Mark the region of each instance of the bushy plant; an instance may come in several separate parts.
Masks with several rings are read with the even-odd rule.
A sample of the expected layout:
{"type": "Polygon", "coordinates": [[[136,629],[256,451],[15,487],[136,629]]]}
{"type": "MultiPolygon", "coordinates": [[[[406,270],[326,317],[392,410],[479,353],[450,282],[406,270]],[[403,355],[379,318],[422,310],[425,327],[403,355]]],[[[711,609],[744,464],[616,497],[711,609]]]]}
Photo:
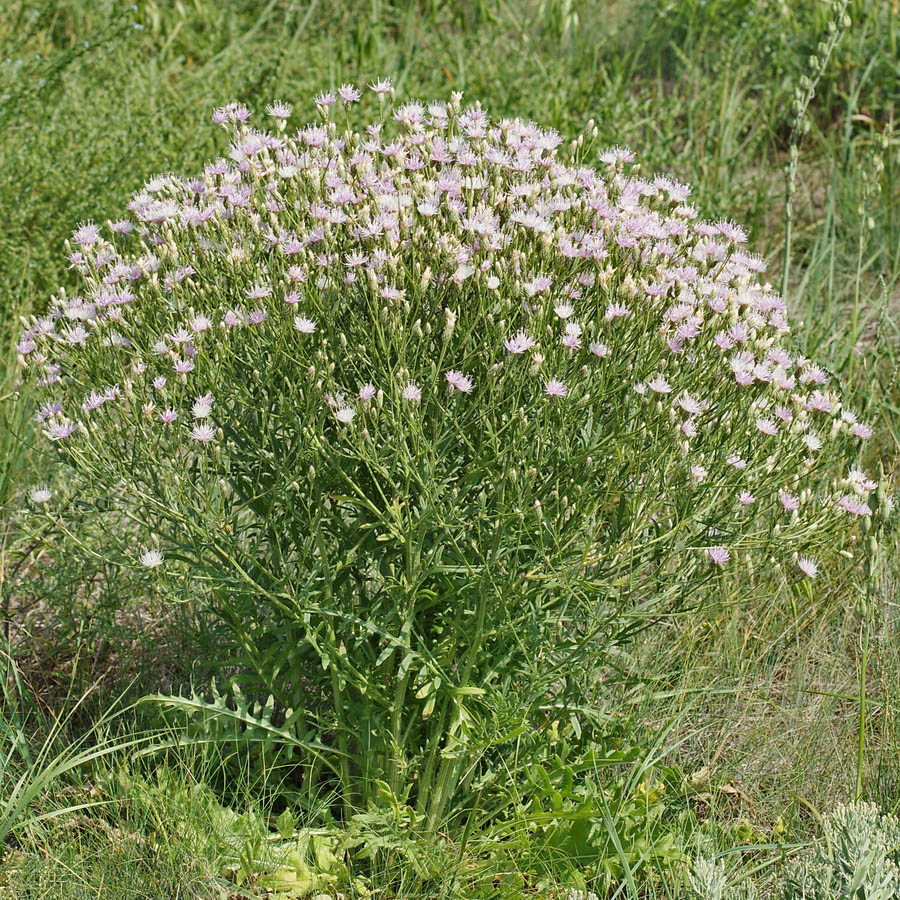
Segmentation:
{"type": "Polygon", "coordinates": [[[84,283],[77,296],[60,290],[45,316],[29,320],[18,349],[41,395],[40,430],[122,515],[105,552],[157,573],[159,592],[215,610],[257,688],[270,693],[311,767],[308,783],[334,786],[350,810],[390,796],[412,805],[428,832],[475,790],[481,759],[518,732],[591,703],[596,659],[655,614],[698,599],[732,568],[782,566],[789,579],[815,578],[821,559],[850,551],[856,521],[870,516],[874,482],[851,464],[870,429],[846,408],[825,370],[792,352],[784,302],[759,276],[765,263],[742,248],[748,235],[732,222],[702,220],[686,186],[666,176],[646,177],[626,149],[594,150],[590,131],[564,150],[561,135],[521,120],[492,120],[477,104],[408,102],[393,109],[390,81],[374,83],[379,113],[363,130],[352,130],[361,93],[350,85],[315,99],[321,122],[288,132],[289,106],[272,104],[273,133],[252,129],[247,108],[231,103],[212,116],[230,135],[228,154],[189,179],[161,174],[133,196],[128,217],[102,226],[86,222],[72,236],[69,261],[84,283]]]}
{"type": "Polygon", "coordinates": [[[834,898],[864,898],[868,900],[890,900],[900,895],[900,822],[892,815],[882,813],[874,803],[857,803],[839,806],[824,818],[824,839],[817,842],[812,852],[790,866],[781,896],[786,900],[830,900],[834,898]]]}

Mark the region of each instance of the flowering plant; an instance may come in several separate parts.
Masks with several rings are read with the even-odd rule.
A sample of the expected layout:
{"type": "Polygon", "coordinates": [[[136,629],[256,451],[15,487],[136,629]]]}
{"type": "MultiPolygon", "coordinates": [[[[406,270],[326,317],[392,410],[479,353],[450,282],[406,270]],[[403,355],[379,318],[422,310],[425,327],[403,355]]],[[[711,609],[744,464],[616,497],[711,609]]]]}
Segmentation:
{"type": "Polygon", "coordinates": [[[365,803],[380,790],[411,798],[433,828],[459,790],[477,782],[476,750],[502,697],[519,697],[521,721],[535,723],[534,710],[577,703],[578,668],[643,617],[735,567],[783,564],[793,578],[815,578],[819,559],[842,549],[876,484],[850,464],[870,429],[843,405],[825,370],[791,351],[784,302],[759,276],[765,263],[742,248],[747,234],[729,221],[702,221],[686,186],[664,176],[644,177],[625,148],[593,153],[591,132],[564,149],[559,134],[518,119],[494,121],[477,105],[409,102],[394,109],[388,80],[371,85],[379,100],[377,119],[360,132],[349,125],[360,91],[344,85],[338,97],[315,98],[321,121],[288,133],[289,106],[272,104],[273,132],[251,129],[248,109],[231,103],[212,117],[230,134],[229,152],[194,177],[157,176],[133,197],[127,219],[77,228],[68,257],[84,286],[76,296],[60,290],[45,316],[28,321],[17,349],[43,394],[39,427],[72,464],[122,506],[122,547],[176,592],[202,597],[226,621],[243,659],[285,709],[286,720],[349,803],[365,803]]]}

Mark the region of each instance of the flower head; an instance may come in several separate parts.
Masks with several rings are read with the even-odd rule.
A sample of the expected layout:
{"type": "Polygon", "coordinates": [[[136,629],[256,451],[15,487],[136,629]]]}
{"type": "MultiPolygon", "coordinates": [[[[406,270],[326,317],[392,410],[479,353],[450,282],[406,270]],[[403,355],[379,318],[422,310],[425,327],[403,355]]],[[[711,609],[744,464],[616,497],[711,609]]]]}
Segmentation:
{"type": "Polygon", "coordinates": [[[164,560],[163,553],[157,549],[145,549],[140,556],[140,561],[143,566],[151,570],[157,568],[163,564],[164,560]]]}
{"type": "Polygon", "coordinates": [[[565,383],[561,380],[554,378],[550,378],[545,384],[544,391],[547,396],[553,398],[562,398],[566,397],[568,393],[568,389],[565,383]]]}
{"type": "Polygon", "coordinates": [[[510,354],[519,355],[524,353],[536,346],[536,342],[522,330],[512,338],[504,341],[504,345],[510,354]]]}
{"type": "Polygon", "coordinates": [[[729,562],[731,554],[729,550],[722,546],[714,546],[706,549],[706,553],[709,559],[715,564],[719,566],[723,566],[729,562]]]}
{"type": "Polygon", "coordinates": [[[52,492],[48,486],[39,486],[32,489],[29,493],[29,498],[32,503],[39,504],[47,503],[52,497],[52,492]]]}
{"type": "Polygon", "coordinates": [[[471,378],[464,375],[458,370],[450,370],[445,373],[445,378],[450,389],[464,393],[470,393],[473,388],[473,382],[471,378]]]}

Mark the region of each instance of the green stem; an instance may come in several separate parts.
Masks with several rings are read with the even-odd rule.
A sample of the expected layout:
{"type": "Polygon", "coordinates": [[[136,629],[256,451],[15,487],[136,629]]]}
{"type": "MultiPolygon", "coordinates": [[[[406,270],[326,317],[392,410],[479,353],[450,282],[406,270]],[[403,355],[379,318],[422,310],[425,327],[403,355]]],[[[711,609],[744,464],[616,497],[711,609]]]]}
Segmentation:
{"type": "Polygon", "coordinates": [[[861,289],[861,276],[864,242],[863,236],[865,225],[864,219],[860,227],[860,234],[858,242],[858,256],[857,261],[853,311],[852,316],[849,349],[848,372],[848,380],[852,380],[856,355],[855,347],[858,336],[858,324],[861,289]]]}
{"type": "MultiPolygon", "coordinates": [[[[430,802],[425,828],[426,834],[432,834],[449,798],[449,790],[456,775],[459,759],[455,758],[444,758],[439,767],[435,790],[430,802]]],[[[480,653],[487,602],[487,591],[482,589],[479,600],[475,633],[469,647],[459,687],[467,687],[476,658],[480,653]]]]}
{"type": "Polygon", "coordinates": [[[870,634],[871,603],[874,576],[872,570],[875,560],[870,560],[867,581],[865,606],[863,612],[863,617],[861,642],[861,654],[859,678],[859,690],[858,707],[859,711],[855,799],[858,803],[862,800],[866,741],[867,695],[867,675],[870,634]]]}

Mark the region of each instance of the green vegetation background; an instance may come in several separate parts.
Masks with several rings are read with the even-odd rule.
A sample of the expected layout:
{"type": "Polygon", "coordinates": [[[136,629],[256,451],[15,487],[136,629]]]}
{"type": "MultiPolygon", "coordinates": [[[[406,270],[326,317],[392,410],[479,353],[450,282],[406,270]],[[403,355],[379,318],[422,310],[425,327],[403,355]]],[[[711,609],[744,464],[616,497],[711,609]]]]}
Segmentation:
{"type": "MultiPolygon", "coordinates": [[[[107,598],[141,590],[99,567],[72,561],[47,579],[43,589],[70,592],[69,618],[41,614],[53,604],[24,605],[11,549],[24,490],[49,464],[29,451],[12,344],[20,314],[41,309],[52,289],[69,283],[63,241],[80,221],[119,218],[132,193],[153,173],[190,172],[225,149],[225,136],[208,122],[212,107],[237,99],[258,110],[275,98],[293,103],[300,118],[314,117],[313,95],[320,90],[390,75],[401,98],[427,100],[460,89],[495,115],[531,117],[572,137],[593,117],[603,142],[633,147],[647,172],[664,171],[695,186],[695,200],[707,216],[732,218],[751,227],[751,248],[769,257],[772,284],[781,285],[785,254],[785,192],[792,100],[830,20],[827,4],[812,0],[491,0],[392,2],[385,0],[142,0],[135,6],[109,0],[6,1],[0,9],[0,535],[0,597],[12,617],[23,684],[7,683],[6,701],[28,742],[52,727],[55,711],[93,684],[96,710],[127,685],[159,690],[187,676],[178,656],[180,633],[140,607],[133,618],[98,613],[107,598]]],[[[704,813],[755,842],[773,840],[786,820],[798,840],[816,829],[811,812],[853,795],[858,737],[859,624],[857,601],[865,585],[837,571],[799,603],[776,577],[716,601],[705,614],[649,632],[622,661],[624,675],[610,706],[643,732],[664,726],[680,768],[702,786],[704,813]]],[[[897,0],[852,0],[851,21],[813,96],[800,149],[787,297],[800,347],[842,378],[853,405],[878,429],[869,451],[868,469],[894,472],[900,442],[900,156],[896,119],[900,88],[900,11],[897,0]]],[[[0,897],[212,896],[210,849],[191,829],[174,838],[166,822],[212,815],[197,795],[156,783],[127,805],[134,820],[117,835],[71,817],[60,833],[30,828],[23,855],[0,881],[0,897]]],[[[896,711],[900,690],[897,601],[900,570],[897,539],[889,536],[881,548],[869,658],[865,793],[891,811],[900,803],[896,711]]]]}

